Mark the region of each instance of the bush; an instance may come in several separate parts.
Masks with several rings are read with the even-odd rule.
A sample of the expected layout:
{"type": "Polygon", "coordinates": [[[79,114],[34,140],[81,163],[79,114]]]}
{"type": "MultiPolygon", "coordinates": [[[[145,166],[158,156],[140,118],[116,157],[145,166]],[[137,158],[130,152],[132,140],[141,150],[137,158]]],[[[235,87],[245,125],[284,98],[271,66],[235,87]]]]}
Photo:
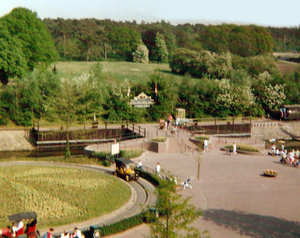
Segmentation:
{"type": "Polygon", "coordinates": [[[138,157],[143,154],[144,150],[120,150],[119,157],[125,158],[129,159],[138,157]]]}
{"type": "MultiPolygon", "coordinates": [[[[259,149],[249,145],[245,145],[239,144],[237,146],[237,150],[251,152],[260,152],[260,150],[259,149]]],[[[226,149],[233,150],[233,145],[226,145],[225,147],[226,149]]]]}
{"type": "Polygon", "coordinates": [[[209,140],[209,137],[205,136],[199,136],[194,139],[198,140],[202,140],[200,141],[209,140]]]}
{"type": "MultiPolygon", "coordinates": [[[[90,231],[83,231],[84,235],[88,238],[92,238],[93,236],[93,232],[96,230],[100,230],[100,234],[102,238],[102,236],[107,236],[113,234],[124,231],[128,229],[143,223],[146,222],[146,223],[151,222],[155,219],[155,216],[153,212],[154,210],[150,208],[148,211],[145,211],[133,216],[112,224],[108,225],[104,225],[103,227],[95,226],[90,227],[90,231]]],[[[162,184],[162,179],[155,175],[149,173],[137,168],[134,169],[138,172],[140,177],[145,179],[151,183],[155,186],[162,184]]]]}
{"type": "Polygon", "coordinates": [[[159,138],[154,138],[150,141],[155,142],[165,142],[166,140],[166,138],[164,137],[159,137],[161,138],[157,137],[159,138]]]}
{"type": "Polygon", "coordinates": [[[153,174],[151,174],[141,169],[137,168],[134,169],[140,174],[138,175],[142,178],[143,178],[148,181],[155,186],[157,186],[161,184],[162,179],[159,177],[153,174]]]}

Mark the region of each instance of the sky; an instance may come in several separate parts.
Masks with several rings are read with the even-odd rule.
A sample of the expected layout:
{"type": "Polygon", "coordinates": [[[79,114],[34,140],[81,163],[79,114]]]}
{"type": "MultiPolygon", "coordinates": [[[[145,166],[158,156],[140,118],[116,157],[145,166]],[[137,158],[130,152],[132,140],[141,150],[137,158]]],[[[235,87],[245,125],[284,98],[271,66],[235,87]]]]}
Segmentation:
{"type": "Polygon", "coordinates": [[[75,19],[86,18],[109,19],[121,21],[131,21],[136,20],[139,24],[141,21],[150,22],[164,20],[173,24],[193,23],[216,24],[226,23],[245,24],[253,24],[265,26],[284,26],[291,27],[300,26],[300,0],[0,0],[0,16],[7,14],[15,7],[25,7],[36,12],[40,18],[68,18],[75,19]]]}

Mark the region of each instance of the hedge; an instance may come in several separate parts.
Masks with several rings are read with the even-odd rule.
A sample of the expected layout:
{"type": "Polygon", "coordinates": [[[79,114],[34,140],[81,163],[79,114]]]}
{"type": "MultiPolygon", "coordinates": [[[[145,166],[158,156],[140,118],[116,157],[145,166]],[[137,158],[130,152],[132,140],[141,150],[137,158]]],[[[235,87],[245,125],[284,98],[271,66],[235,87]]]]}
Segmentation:
{"type": "MultiPolygon", "coordinates": [[[[136,215],[124,219],[115,223],[108,225],[99,226],[95,225],[96,226],[91,226],[89,230],[83,231],[83,235],[84,234],[86,238],[93,238],[93,234],[95,230],[99,230],[101,237],[103,236],[107,236],[113,234],[124,231],[135,226],[139,225],[143,223],[147,223],[152,222],[155,218],[154,210],[150,208],[148,211],[144,211],[136,215]]],[[[140,177],[143,178],[148,181],[155,186],[157,186],[161,183],[162,179],[155,175],[149,173],[143,170],[136,168],[135,169],[139,174],[140,177]]]]}

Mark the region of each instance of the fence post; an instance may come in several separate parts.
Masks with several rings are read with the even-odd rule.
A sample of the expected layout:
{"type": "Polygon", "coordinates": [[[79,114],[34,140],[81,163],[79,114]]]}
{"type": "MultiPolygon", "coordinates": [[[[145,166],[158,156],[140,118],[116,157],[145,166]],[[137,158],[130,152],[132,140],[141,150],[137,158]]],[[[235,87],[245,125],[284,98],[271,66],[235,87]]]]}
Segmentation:
{"type": "Polygon", "coordinates": [[[234,117],[232,117],[232,123],[233,129],[233,133],[235,133],[235,128],[234,121],[234,117]]]}

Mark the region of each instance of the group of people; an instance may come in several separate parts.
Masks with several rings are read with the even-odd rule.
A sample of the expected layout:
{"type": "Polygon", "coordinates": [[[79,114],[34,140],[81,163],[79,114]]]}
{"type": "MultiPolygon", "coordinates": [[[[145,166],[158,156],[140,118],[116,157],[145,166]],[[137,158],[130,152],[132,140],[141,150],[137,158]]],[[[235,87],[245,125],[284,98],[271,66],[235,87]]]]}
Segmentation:
{"type": "MultiPolygon", "coordinates": [[[[75,227],[73,231],[73,232],[70,233],[65,231],[61,234],[60,238],[84,238],[84,236],[81,232],[79,228],[75,227]]],[[[48,232],[46,232],[46,234],[42,237],[45,238],[53,238],[53,234],[54,228],[50,228],[48,232]]]]}
{"type": "Polygon", "coordinates": [[[289,164],[298,168],[299,166],[300,168],[300,154],[299,150],[296,150],[296,152],[293,148],[290,152],[286,152],[288,151],[286,150],[280,152],[281,156],[280,162],[285,164],[289,164]]]}
{"type": "Polygon", "coordinates": [[[281,156],[280,162],[285,164],[289,164],[296,167],[300,167],[300,151],[298,150],[295,151],[294,149],[290,150],[289,152],[285,149],[284,144],[285,143],[281,143],[281,149],[275,147],[277,146],[273,143],[271,146],[271,152],[269,152],[270,155],[275,156],[281,156]]]}
{"type": "Polygon", "coordinates": [[[175,119],[175,123],[173,123],[174,119],[173,121],[173,116],[171,115],[170,114],[166,120],[161,119],[159,120],[160,128],[160,129],[164,129],[166,130],[170,129],[175,132],[177,129],[179,125],[179,118],[177,118],[175,119]]]}

